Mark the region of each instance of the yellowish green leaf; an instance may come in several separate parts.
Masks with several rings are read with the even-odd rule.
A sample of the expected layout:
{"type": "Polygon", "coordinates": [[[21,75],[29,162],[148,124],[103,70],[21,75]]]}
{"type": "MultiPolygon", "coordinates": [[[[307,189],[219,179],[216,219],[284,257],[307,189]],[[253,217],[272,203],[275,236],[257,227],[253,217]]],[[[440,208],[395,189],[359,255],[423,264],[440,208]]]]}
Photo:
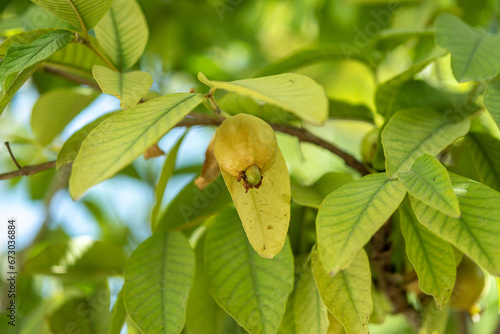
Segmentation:
{"type": "Polygon", "coordinates": [[[291,195],[289,175],[285,161],[278,147],[278,153],[274,165],[266,172],[262,181],[262,185],[258,188],[252,188],[246,191],[242,183],[237,181],[237,179],[221,168],[221,171],[228,189],[234,202],[248,239],[258,254],[266,258],[272,258],[281,251],[286,239],[290,217],[290,201],[291,195]]]}
{"type": "Polygon", "coordinates": [[[328,116],[328,100],[324,88],[310,78],[304,75],[289,73],[282,74],[265,77],[227,82],[209,80],[201,71],[198,75],[198,79],[205,84],[216,89],[220,89],[246,96],[274,105],[289,111],[305,121],[315,124],[321,124],[325,122],[328,116]]]}
{"type": "Polygon", "coordinates": [[[97,65],[93,67],[93,75],[103,92],[117,97],[121,102],[121,108],[125,110],[135,106],[140,100],[149,90],[153,83],[153,78],[148,73],[140,71],[135,71],[122,73],[111,70],[103,66],[97,65]]]}

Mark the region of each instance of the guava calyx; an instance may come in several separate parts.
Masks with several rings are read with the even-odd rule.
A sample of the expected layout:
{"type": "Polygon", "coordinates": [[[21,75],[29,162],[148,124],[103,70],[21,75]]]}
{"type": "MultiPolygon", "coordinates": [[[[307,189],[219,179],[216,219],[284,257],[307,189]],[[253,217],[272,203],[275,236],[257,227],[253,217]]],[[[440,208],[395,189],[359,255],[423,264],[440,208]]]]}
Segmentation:
{"type": "Polygon", "coordinates": [[[249,189],[254,188],[258,189],[261,186],[263,177],[260,172],[260,170],[256,165],[252,165],[244,171],[239,173],[237,180],[239,182],[243,180],[243,185],[245,189],[245,193],[247,193],[249,189]]]}

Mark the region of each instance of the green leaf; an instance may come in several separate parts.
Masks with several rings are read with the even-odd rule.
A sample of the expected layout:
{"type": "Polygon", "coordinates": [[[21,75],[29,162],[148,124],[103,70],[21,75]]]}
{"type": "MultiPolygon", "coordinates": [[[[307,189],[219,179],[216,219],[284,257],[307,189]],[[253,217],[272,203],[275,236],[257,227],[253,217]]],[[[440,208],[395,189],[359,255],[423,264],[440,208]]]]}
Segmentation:
{"type": "Polygon", "coordinates": [[[205,268],[208,285],[212,295],[219,305],[238,321],[246,330],[255,334],[264,333],[276,333],[278,329],[285,311],[288,296],[293,289],[294,275],[293,257],[289,241],[286,243],[284,249],[272,259],[265,259],[257,254],[247,240],[235,210],[228,210],[221,213],[215,220],[214,224],[207,233],[205,243],[205,268]]]}
{"type": "Polygon", "coordinates": [[[24,45],[29,44],[41,36],[53,31],[57,29],[49,28],[39,29],[19,33],[12,36],[3,41],[0,46],[0,58],[3,58],[5,56],[8,49],[11,45],[18,44],[22,44],[24,45]]]}
{"type": "Polygon", "coordinates": [[[459,201],[462,214],[460,218],[453,218],[443,214],[415,198],[411,198],[412,206],[418,219],[424,226],[443,239],[449,242],[484,268],[496,276],[500,275],[500,234],[500,194],[485,185],[457,175],[450,173],[452,184],[459,201]]]}
{"type": "Polygon", "coordinates": [[[52,333],[64,333],[78,329],[78,333],[83,334],[105,333],[109,316],[110,294],[107,284],[103,286],[98,286],[92,295],[73,298],[65,302],[48,317],[48,321],[52,333]]]}
{"type": "Polygon", "coordinates": [[[285,312],[279,328],[277,333],[279,334],[283,334],[296,333],[295,326],[294,312],[294,308],[295,300],[294,291],[292,291],[289,295],[285,312]]]}
{"type": "Polygon", "coordinates": [[[450,51],[451,55],[451,66],[453,74],[457,81],[462,82],[473,80],[480,81],[493,78],[500,73],[500,35],[490,36],[484,32],[472,28],[455,16],[448,14],[442,14],[437,19],[435,24],[436,32],[436,42],[442,47],[450,51]]]}
{"type": "Polygon", "coordinates": [[[296,333],[313,334],[317,334],[326,333],[329,326],[328,315],[328,311],[321,298],[310,266],[307,266],[301,273],[294,296],[296,302],[293,304],[294,308],[294,314],[296,333]]]}
{"type": "Polygon", "coordinates": [[[483,103],[486,108],[496,123],[498,128],[500,129],[500,81],[497,80],[490,82],[484,93],[483,99],[483,103]]]}
{"type": "Polygon", "coordinates": [[[95,32],[100,45],[104,51],[119,70],[125,70],[133,66],[141,56],[147,43],[149,32],[147,23],[141,8],[135,0],[114,0],[110,9],[95,28],[95,32]]]}
{"type": "Polygon", "coordinates": [[[124,301],[127,312],[134,322],[143,333],[180,333],[185,324],[186,307],[195,272],[195,256],[186,238],[180,232],[170,232],[155,235],[140,244],[130,257],[125,270],[124,301]]]}
{"type": "Polygon", "coordinates": [[[406,187],[411,195],[443,213],[456,218],[460,217],[460,210],[458,200],[453,190],[450,178],[446,169],[435,157],[426,154],[419,157],[412,166],[410,171],[399,173],[399,181],[406,187]]]}
{"type": "Polygon", "coordinates": [[[0,92],[0,116],[5,109],[16,93],[31,76],[38,68],[40,65],[40,61],[30,66],[19,72],[8,75],[5,82],[4,87],[0,92]]]}
{"type": "Polygon", "coordinates": [[[151,217],[151,225],[152,227],[157,225],[158,216],[160,211],[162,202],[167,184],[170,178],[174,174],[177,155],[178,151],[187,132],[177,141],[177,142],[168,154],[167,158],[165,160],[160,176],[159,180],[155,188],[155,203],[152,210],[151,217]]]}
{"type": "Polygon", "coordinates": [[[272,258],[280,252],[285,243],[290,219],[290,200],[291,196],[290,181],[287,166],[281,152],[278,147],[278,152],[274,165],[267,171],[260,187],[246,190],[241,182],[221,168],[221,172],[241,220],[248,239],[258,254],[266,258],[272,258]]]}
{"type": "Polygon", "coordinates": [[[391,181],[384,172],[369,175],[349,183],[331,193],[322,203],[316,219],[317,239],[319,253],[326,270],[333,274],[348,267],[358,250],[364,246],[378,229],[388,220],[400,204],[406,193],[404,186],[398,181],[391,181]]]}
{"type": "Polygon", "coordinates": [[[319,209],[322,202],[330,193],[353,180],[353,178],[350,174],[333,172],[332,173],[328,173],[322,176],[311,186],[305,186],[300,184],[292,179],[291,186],[292,198],[295,203],[312,208],[319,209]]]}
{"type": "Polygon", "coordinates": [[[125,322],[127,315],[125,307],[123,300],[123,288],[119,293],[110,314],[110,320],[108,329],[106,333],[109,334],[120,334],[125,322]]]}
{"type": "Polygon", "coordinates": [[[62,166],[69,163],[74,161],[77,155],[82,143],[92,130],[105,120],[119,112],[120,111],[116,111],[105,114],[93,121],[74,133],[71,137],[66,140],[59,152],[57,156],[57,160],[56,164],[58,169],[62,166]]]}
{"type": "Polygon", "coordinates": [[[382,133],[382,142],[384,151],[386,158],[386,167],[388,176],[392,178],[397,177],[398,173],[404,171],[408,171],[418,157],[424,154],[436,155],[454,141],[458,138],[463,136],[468,132],[470,125],[470,121],[467,117],[455,122],[454,122],[441,113],[429,108],[413,108],[399,111],[394,115],[385,128],[382,133]]]}
{"type": "Polygon", "coordinates": [[[31,128],[35,136],[40,143],[45,146],[51,143],[54,138],[59,135],[71,120],[87,107],[99,96],[99,92],[90,88],[78,87],[69,87],[67,88],[61,88],[52,90],[40,96],[33,108],[30,122],[31,128]]]}
{"type": "Polygon", "coordinates": [[[156,225],[152,226],[153,233],[157,233],[170,229],[174,229],[183,226],[183,227],[194,226],[220,211],[231,203],[231,197],[221,176],[217,180],[211,183],[205,188],[200,191],[193,181],[186,185],[170,203],[163,214],[158,221],[156,225]]]}
{"type": "Polygon", "coordinates": [[[116,72],[107,68],[107,67],[97,65],[93,67],[93,75],[100,87],[103,93],[109,94],[117,97],[121,102],[121,108],[125,110],[135,106],[140,100],[149,90],[153,83],[153,79],[147,72],[137,71],[122,73],[116,72]]]}
{"type": "Polygon", "coordinates": [[[73,164],[69,187],[72,198],[78,198],[90,187],[112,176],[130,163],[150,146],[154,144],[177,123],[199,104],[204,100],[202,94],[178,93],[159,97],[109,117],[96,127],[92,131],[83,142],[76,158],[73,164]]]}
{"type": "Polygon", "coordinates": [[[480,133],[470,132],[465,138],[465,145],[471,156],[471,162],[475,170],[480,181],[486,185],[500,192],[500,140],[486,133],[480,133]]]}
{"type": "Polygon", "coordinates": [[[410,66],[407,70],[397,75],[391,79],[383,83],[378,86],[375,95],[375,101],[377,112],[386,117],[386,118],[390,118],[395,111],[394,106],[398,96],[398,92],[403,85],[434,61],[434,59],[429,59],[429,60],[410,66]]]}
{"type": "Polygon", "coordinates": [[[4,60],[0,69],[0,82],[3,82],[7,75],[24,69],[40,61],[44,60],[59,50],[65,47],[68,43],[74,39],[74,35],[71,31],[63,30],[54,30],[39,37],[29,44],[14,44],[9,47],[6,53],[4,60]]]}
{"type": "Polygon", "coordinates": [[[329,99],[329,118],[338,119],[347,119],[364,121],[370,123],[374,124],[374,114],[369,108],[364,105],[355,105],[347,103],[342,101],[329,99]]]}
{"type": "MultiPolygon", "coordinates": [[[[346,58],[344,52],[339,49],[305,49],[272,63],[260,70],[254,77],[260,77],[279,74],[282,73],[287,72],[316,63],[335,60],[342,60],[346,58]]],[[[351,58],[355,59],[368,64],[368,60],[362,56],[352,55],[351,58]]]]}
{"type": "Polygon", "coordinates": [[[82,237],[72,239],[68,241],[51,244],[38,253],[27,260],[24,266],[24,272],[30,274],[41,274],[72,278],[78,277],[95,278],[99,278],[118,275],[122,272],[126,259],[122,249],[108,242],[102,241],[92,241],[86,238],[82,237]]]}
{"type": "Polygon", "coordinates": [[[402,204],[399,209],[401,230],[405,240],[406,246],[406,252],[410,261],[413,265],[417,274],[420,289],[425,293],[433,296],[437,306],[440,310],[449,301],[454,287],[456,274],[456,266],[454,252],[452,246],[431,232],[425,227],[420,224],[411,207],[407,198],[402,204]]]}
{"type": "Polygon", "coordinates": [[[275,75],[266,77],[226,82],[209,80],[204,74],[200,72],[197,77],[201,82],[211,87],[237,93],[241,95],[251,97],[272,104],[289,111],[305,121],[315,124],[321,124],[326,121],[328,114],[328,101],[324,88],[307,76],[290,73],[275,75]]]}
{"type": "Polygon", "coordinates": [[[37,5],[67,22],[79,29],[86,35],[88,31],[92,29],[107,12],[113,0],[31,0],[37,5]]]}
{"type": "Polygon", "coordinates": [[[282,124],[286,124],[299,119],[297,117],[289,112],[270,104],[261,104],[256,102],[253,98],[240,95],[236,93],[227,93],[218,101],[218,105],[222,110],[230,115],[235,115],[242,113],[253,115],[262,119],[269,123],[282,124]]]}
{"type": "Polygon", "coordinates": [[[361,248],[356,254],[349,267],[333,276],[326,271],[318,253],[316,250],[312,253],[312,269],[321,298],[328,309],[343,325],[348,334],[368,333],[367,324],[373,309],[373,303],[371,295],[371,275],[369,262],[365,251],[361,248]]]}

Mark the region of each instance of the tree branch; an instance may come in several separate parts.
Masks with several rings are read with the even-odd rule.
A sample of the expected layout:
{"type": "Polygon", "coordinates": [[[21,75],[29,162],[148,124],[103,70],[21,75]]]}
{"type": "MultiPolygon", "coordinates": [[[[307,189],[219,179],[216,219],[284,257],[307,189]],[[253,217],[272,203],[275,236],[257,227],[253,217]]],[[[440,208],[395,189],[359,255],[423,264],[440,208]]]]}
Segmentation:
{"type": "MultiPolygon", "coordinates": [[[[343,151],[334,145],[316,136],[305,129],[292,126],[277,124],[270,124],[274,130],[297,137],[302,142],[308,142],[323,148],[329,151],[343,159],[347,165],[358,171],[363,176],[370,173],[363,164],[347,153],[343,151]]],[[[193,126],[217,126],[222,123],[222,119],[204,114],[192,113],[187,117],[176,125],[176,127],[193,126]]],[[[51,161],[42,164],[23,167],[15,171],[0,174],[0,180],[8,179],[21,176],[28,176],[55,167],[56,163],[55,161],[51,161]]]]}
{"type": "Polygon", "coordinates": [[[25,166],[15,171],[0,174],[0,180],[4,180],[21,176],[27,176],[35,174],[55,167],[56,165],[56,161],[52,161],[44,163],[35,165],[31,165],[25,166]]]}

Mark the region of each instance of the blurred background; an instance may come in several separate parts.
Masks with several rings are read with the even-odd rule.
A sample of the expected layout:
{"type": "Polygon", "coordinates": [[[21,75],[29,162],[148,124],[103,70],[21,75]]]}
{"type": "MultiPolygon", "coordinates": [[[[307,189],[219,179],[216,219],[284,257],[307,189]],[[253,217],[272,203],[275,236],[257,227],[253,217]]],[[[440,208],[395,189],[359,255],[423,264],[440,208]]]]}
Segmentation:
{"type": "MultiPolygon", "coordinates": [[[[266,73],[266,66],[303,50],[340,50],[339,57],[327,52],[325,57],[296,66],[294,72],[309,75],[325,87],[329,98],[367,108],[371,114],[375,109],[374,95],[377,85],[393,77],[435,50],[432,27],[435,17],[443,12],[453,12],[469,24],[494,33],[498,32],[499,2],[495,0],[287,0],[138,0],[149,25],[149,43],[137,67],[154,77],[153,90],[161,95],[174,92],[187,92],[193,87],[204,94],[209,90],[197,81],[196,74],[201,71],[212,80],[238,80],[266,73]]],[[[42,239],[48,243],[57,240],[105,240],[115,245],[128,255],[141,242],[151,235],[150,216],[154,201],[154,190],[166,156],[148,160],[140,157],[118,175],[94,187],[78,202],[73,201],[67,191],[67,174],[50,170],[28,177],[0,181],[0,206],[1,236],[5,236],[7,218],[16,218],[18,226],[17,237],[19,251],[42,239]]],[[[66,127],[60,136],[47,146],[39,144],[30,129],[31,111],[39,95],[52,89],[77,85],[73,82],[42,72],[37,72],[18,93],[0,119],[0,141],[9,141],[15,156],[22,166],[54,160],[63,143],[74,132],[101,115],[121,108],[118,99],[102,93],[66,127]]],[[[177,128],[169,132],[158,144],[167,154],[179,139],[188,131],[179,149],[174,175],[167,185],[162,207],[166,208],[176,195],[200,173],[206,148],[215,130],[210,127],[194,127],[190,129],[177,128]]],[[[295,138],[278,133],[278,139],[292,177],[302,185],[312,184],[328,171],[345,172],[357,176],[337,157],[310,144],[299,144],[295,138]]],[[[20,32],[45,27],[67,27],[64,23],[26,0],[0,0],[0,40],[20,32]]],[[[331,120],[322,128],[309,127],[313,132],[361,159],[361,142],[364,136],[382,122],[376,117],[371,121],[331,120]]],[[[64,290],[63,282],[51,276],[39,275],[24,279],[20,285],[21,293],[30,297],[19,311],[24,316],[38,317],[44,300],[56,299],[64,290]]],[[[458,84],[450,73],[449,56],[444,56],[418,75],[429,83],[459,93],[469,90],[469,84],[458,84]]],[[[473,333],[491,333],[498,320],[498,294],[493,280],[490,293],[484,302],[488,304],[487,312],[473,329],[473,333]]],[[[402,316],[390,316],[384,325],[373,325],[371,333],[412,333],[402,316]]],[[[0,173],[17,169],[5,147],[0,146],[0,173]]],[[[112,304],[122,284],[121,278],[111,278],[109,282],[112,304]]],[[[0,242],[0,255],[6,251],[5,239],[0,242]]],[[[482,119],[486,127],[491,121],[482,119]]]]}

